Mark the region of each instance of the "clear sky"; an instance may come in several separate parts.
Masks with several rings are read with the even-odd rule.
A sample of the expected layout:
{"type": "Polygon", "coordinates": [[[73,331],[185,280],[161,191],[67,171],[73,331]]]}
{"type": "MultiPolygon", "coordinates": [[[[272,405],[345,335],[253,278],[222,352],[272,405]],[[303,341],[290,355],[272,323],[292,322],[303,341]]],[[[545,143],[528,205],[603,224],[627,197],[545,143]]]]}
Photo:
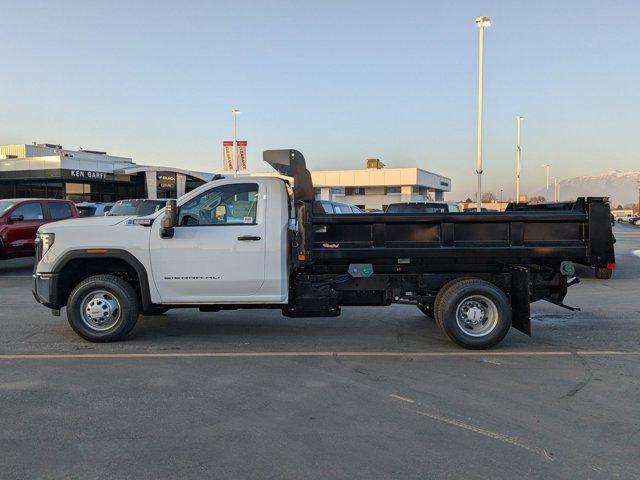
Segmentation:
{"type": "Polygon", "coordinates": [[[452,177],[456,200],[474,192],[477,91],[477,29],[473,21],[478,15],[490,15],[493,25],[485,34],[485,190],[514,192],[516,114],[523,114],[523,192],[544,187],[543,163],[552,163],[552,173],[562,177],[602,173],[612,169],[640,169],[638,142],[640,138],[640,3],[636,1],[372,1],[109,1],[1,0],[0,144],[39,142],[60,143],[68,149],[80,146],[132,157],[137,163],[213,171],[222,168],[222,140],[232,138],[232,108],[240,108],[239,137],[249,141],[249,163],[254,171],[269,169],[260,159],[263,149],[293,147],[302,151],[313,169],[362,167],[367,157],[380,157],[389,167],[416,166],[452,177]]]}

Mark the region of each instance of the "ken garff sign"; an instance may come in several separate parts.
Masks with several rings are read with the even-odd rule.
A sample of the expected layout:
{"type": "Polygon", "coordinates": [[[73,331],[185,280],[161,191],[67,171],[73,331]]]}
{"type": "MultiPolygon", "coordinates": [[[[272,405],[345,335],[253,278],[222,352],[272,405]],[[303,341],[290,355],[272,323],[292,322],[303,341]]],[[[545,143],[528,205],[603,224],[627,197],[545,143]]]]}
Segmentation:
{"type": "Polygon", "coordinates": [[[76,178],[96,179],[103,180],[107,178],[107,172],[101,172],[81,170],[70,170],[70,176],[76,178]]]}

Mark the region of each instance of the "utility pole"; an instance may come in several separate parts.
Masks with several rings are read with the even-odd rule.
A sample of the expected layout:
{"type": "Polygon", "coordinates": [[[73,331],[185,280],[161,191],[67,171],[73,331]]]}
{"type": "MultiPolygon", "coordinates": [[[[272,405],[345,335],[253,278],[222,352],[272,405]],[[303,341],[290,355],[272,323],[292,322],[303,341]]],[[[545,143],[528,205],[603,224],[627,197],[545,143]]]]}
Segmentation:
{"type": "Polygon", "coordinates": [[[640,180],[636,181],[636,182],[638,185],[638,213],[640,216],[640,180]]]}
{"type": "Polygon", "coordinates": [[[524,117],[521,115],[517,115],[517,151],[516,174],[516,203],[520,203],[520,184],[521,162],[521,122],[524,117]]]}
{"type": "Polygon", "coordinates": [[[238,162],[237,139],[237,115],[241,113],[238,109],[235,109],[231,112],[233,113],[234,125],[233,152],[232,150],[233,156],[233,160],[234,176],[237,177],[238,167],[238,162]]]}
{"type": "Polygon", "coordinates": [[[554,183],[554,202],[558,202],[559,200],[560,195],[559,192],[559,186],[558,179],[557,177],[553,177],[554,183]]]}
{"type": "Polygon", "coordinates": [[[545,167],[546,171],[546,192],[547,202],[549,199],[549,186],[550,186],[549,182],[550,176],[549,178],[550,172],[550,164],[544,164],[543,167],[545,167]]]}
{"type": "Polygon", "coordinates": [[[482,164],[482,124],[483,102],[483,72],[484,28],[490,27],[491,23],[489,17],[483,16],[475,19],[475,22],[479,28],[479,59],[478,82],[478,114],[477,137],[477,164],[476,168],[477,178],[477,211],[481,212],[482,178],[483,169],[482,164]]]}

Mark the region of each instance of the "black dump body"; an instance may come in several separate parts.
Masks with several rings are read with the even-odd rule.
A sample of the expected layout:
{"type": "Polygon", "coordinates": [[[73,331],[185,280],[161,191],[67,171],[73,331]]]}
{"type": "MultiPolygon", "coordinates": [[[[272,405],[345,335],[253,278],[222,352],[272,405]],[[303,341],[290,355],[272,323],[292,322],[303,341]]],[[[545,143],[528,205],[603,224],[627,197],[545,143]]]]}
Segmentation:
{"type": "Polygon", "coordinates": [[[602,268],[615,263],[608,201],[602,198],[581,198],[571,205],[571,210],[516,210],[499,213],[490,212],[448,213],[421,215],[400,215],[378,214],[356,215],[309,215],[303,227],[305,235],[300,244],[307,259],[322,263],[336,263],[359,261],[374,263],[384,259],[420,259],[428,270],[439,270],[438,265],[459,266],[464,264],[555,265],[564,260],[602,268]]]}
{"type": "Polygon", "coordinates": [[[291,240],[292,270],[291,274],[289,304],[282,310],[285,315],[306,317],[339,315],[341,305],[388,305],[395,302],[432,306],[440,289],[452,280],[469,277],[485,280],[502,289],[511,301],[512,325],[525,333],[530,334],[529,303],[542,299],[570,308],[562,303],[570,285],[578,282],[565,262],[579,263],[598,268],[612,268],[615,263],[609,204],[607,198],[583,198],[560,205],[530,206],[519,204],[502,213],[489,212],[415,214],[352,214],[328,215],[320,213],[322,209],[314,208],[313,187],[302,155],[294,150],[265,151],[265,159],[284,175],[293,176],[297,229],[291,240]]]}

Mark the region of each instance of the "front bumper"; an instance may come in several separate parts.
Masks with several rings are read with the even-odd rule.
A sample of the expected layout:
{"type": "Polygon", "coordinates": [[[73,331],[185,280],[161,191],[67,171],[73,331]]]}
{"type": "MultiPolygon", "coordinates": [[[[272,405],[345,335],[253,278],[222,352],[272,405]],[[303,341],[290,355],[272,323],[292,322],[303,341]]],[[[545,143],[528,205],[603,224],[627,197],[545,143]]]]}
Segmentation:
{"type": "Polygon", "coordinates": [[[58,292],[59,274],[57,273],[34,273],[34,283],[32,292],[36,300],[41,304],[51,309],[60,309],[57,292],[58,292]]]}

